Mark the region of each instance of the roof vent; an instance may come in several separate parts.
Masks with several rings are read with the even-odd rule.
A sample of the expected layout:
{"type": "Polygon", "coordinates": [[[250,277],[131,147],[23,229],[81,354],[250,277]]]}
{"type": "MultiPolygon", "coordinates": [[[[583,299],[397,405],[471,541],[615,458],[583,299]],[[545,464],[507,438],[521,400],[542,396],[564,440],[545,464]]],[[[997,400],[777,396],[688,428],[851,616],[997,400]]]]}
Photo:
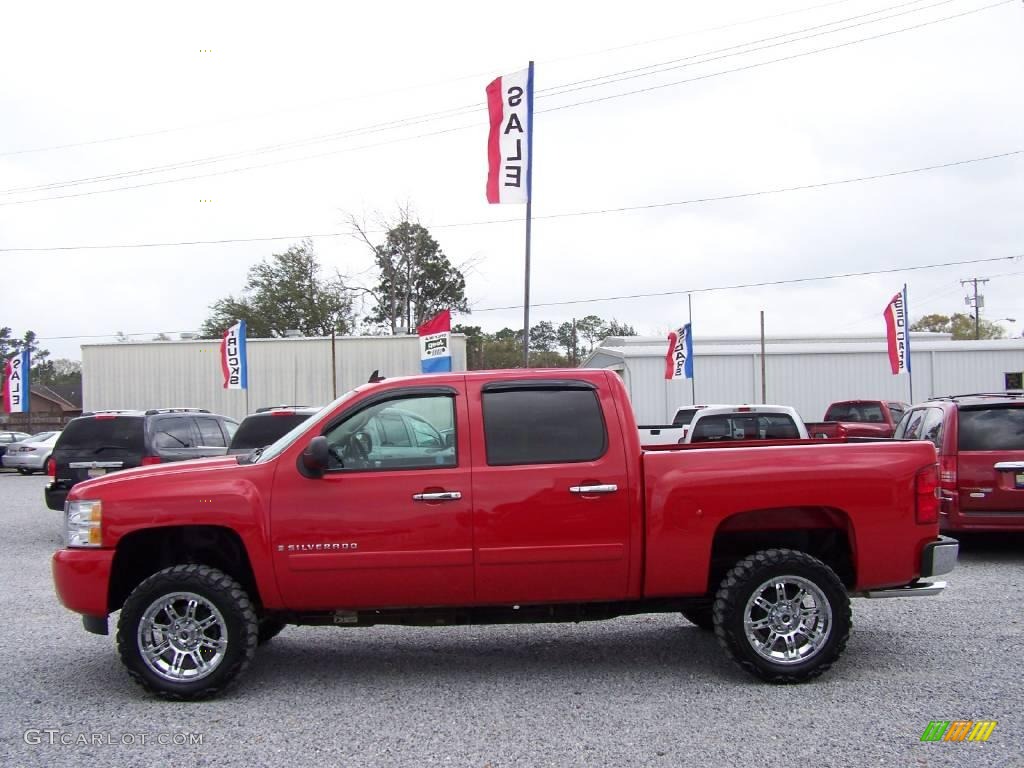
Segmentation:
{"type": "Polygon", "coordinates": [[[297,329],[286,329],[282,335],[286,338],[302,338],[304,335],[301,330],[297,329]]]}

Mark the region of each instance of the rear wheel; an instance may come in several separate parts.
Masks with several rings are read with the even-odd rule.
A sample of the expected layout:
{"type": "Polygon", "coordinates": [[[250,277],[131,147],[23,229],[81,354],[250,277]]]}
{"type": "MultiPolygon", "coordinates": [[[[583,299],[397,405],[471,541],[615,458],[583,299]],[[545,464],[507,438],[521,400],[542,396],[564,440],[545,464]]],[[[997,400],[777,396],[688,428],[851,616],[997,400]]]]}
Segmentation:
{"type": "Polygon", "coordinates": [[[198,699],[213,696],[241,674],[253,657],[257,643],[257,618],[252,602],[240,584],[227,574],[210,566],[190,564],[164,569],[145,580],[133,591],[122,608],[117,634],[118,651],[130,675],[145,688],[166,699],[198,699]]]}
{"type": "Polygon", "coordinates": [[[845,647],[852,624],[848,593],[835,572],[825,564],[806,553],[787,549],[771,549],[756,553],[740,561],[725,576],[717,593],[713,609],[716,635],[727,654],[743,668],[762,679],[776,683],[797,683],[819,676],[837,660],[845,647]]]}

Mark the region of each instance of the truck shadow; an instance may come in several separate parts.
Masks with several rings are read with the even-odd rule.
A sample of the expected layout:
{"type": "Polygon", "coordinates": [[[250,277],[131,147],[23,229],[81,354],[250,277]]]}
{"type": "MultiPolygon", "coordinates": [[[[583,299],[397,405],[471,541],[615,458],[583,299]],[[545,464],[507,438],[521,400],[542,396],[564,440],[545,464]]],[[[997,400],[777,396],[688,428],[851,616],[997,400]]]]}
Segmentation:
{"type": "Polygon", "coordinates": [[[960,544],[959,557],[960,561],[975,562],[1019,562],[1024,561],[1024,531],[1020,532],[975,532],[953,534],[960,544]]]}
{"type": "Polygon", "coordinates": [[[431,628],[357,628],[339,631],[332,628],[291,627],[259,652],[246,678],[267,686],[296,685],[307,686],[368,683],[419,678],[448,683],[542,676],[591,678],[623,675],[635,678],[649,675],[678,677],[745,678],[725,657],[713,634],[680,621],[679,627],[631,625],[614,630],[568,629],[565,625],[524,630],[514,626],[431,628]]]}

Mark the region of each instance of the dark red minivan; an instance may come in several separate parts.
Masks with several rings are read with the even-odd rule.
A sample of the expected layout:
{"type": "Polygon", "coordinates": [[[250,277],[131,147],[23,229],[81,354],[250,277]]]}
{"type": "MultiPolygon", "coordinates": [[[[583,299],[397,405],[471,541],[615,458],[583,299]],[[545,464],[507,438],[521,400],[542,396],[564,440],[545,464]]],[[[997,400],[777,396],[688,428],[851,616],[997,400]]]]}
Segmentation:
{"type": "Polygon", "coordinates": [[[942,498],[940,526],[943,531],[1024,531],[1024,396],[1008,394],[978,394],[937,398],[914,405],[906,414],[896,430],[894,439],[924,439],[932,441],[938,448],[942,498]]]}

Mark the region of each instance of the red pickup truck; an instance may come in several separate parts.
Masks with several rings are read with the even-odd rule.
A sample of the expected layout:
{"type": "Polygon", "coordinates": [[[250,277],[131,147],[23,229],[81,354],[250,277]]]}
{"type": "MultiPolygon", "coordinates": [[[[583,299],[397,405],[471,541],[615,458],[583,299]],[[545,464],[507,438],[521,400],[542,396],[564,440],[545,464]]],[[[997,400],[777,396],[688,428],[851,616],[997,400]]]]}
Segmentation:
{"type": "Polygon", "coordinates": [[[882,597],[937,594],[945,583],[924,581],[954,568],[958,544],[938,535],[938,475],[934,445],[926,441],[862,445],[831,441],[686,446],[643,453],[626,390],[616,374],[597,370],[458,373],[385,380],[349,392],[267,448],[248,454],[133,469],[79,483],[69,493],[65,511],[67,545],[52,558],[56,590],[65,607],[82,614],[86,630],[105,635],[108,615],[120,609],[116,646],[132,677],[159,696],[182,699],[210,696],[239,675],[262,643],[287,624],[404,625],[578,621],[654,612],[678,612],[715,632],[728,655],[753,674],[772,682],[797,682],[820,675],[841,655],[851,628],[849,596],[882,597]]]}
{"type": "Polygon", "coordinates": [[[891,438],[909,406],[901,402],[877,400],[853,400],[832,403],[826,411],[823,422],[806,422],[807,430],[814,437],[824,438],[833,437],[850,437],[891,438]]]}

